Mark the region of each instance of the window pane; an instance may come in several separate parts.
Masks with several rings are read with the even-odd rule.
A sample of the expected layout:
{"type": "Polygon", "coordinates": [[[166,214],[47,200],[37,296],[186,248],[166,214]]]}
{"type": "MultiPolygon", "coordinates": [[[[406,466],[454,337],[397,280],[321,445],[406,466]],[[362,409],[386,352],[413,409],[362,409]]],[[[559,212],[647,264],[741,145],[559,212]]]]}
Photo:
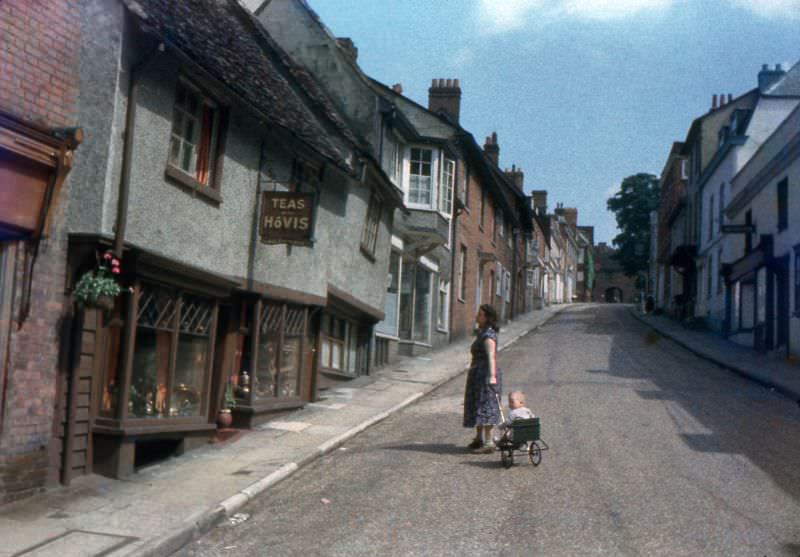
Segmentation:
{"type": "Polygon", "coordinates": [[[331,367],[330,356],[331,351],[330,348],[330,343],[328,339],[324,338],[321,343],[321,361],[320,365],[323,367],[331,367]]]}
{"type": "Polygon", "coordinates": [[[167,411],[166,407],[167,387],[172,332],[137,326],[128,411],[131,417],[148,418],[165,417],[167,411]]]}
{"type": "Polygon", "coordinates": [[[292,337],[290,338],[285,338],[281,352],[281,359],[280,372],[278,380],[279,390],[279,396],[284,397],[292,397],[297,396],[299,383],[302,358],[301,357],[301,337],[292,337]]]}
{"type": "Polygon", "coordinates": [[[431,290],[430,282],[431,273],[418,265],[415,275],[414,325],[414,340],[423,342],[427,342],[429,338],[431,290]]]}
{"type": "Polygon", "coordinates": [[[208,338],[183,333],[179,334],[175,366],[175,372],[170,412],[170,416],[195,416],[200,414],[203,389],[206,371],[208,367],[208,338]]]}
{"type": "Polygon", "coordinates": [[[254,379],[254,394],[257,399],[265,399],[275,397],[275,378],[277,370],[277,356],[278,346],[277,337],[262,333],[259,340],[258,351],[258,358],[256,375],[254,379]]]}
{"type": "Polygon", "coordinates": [[[122,355],[123,333],[125,329],[123,322],[125,296],[118,296],[115,301],[115,305],[109,327],[108,334],[108,339],[105,352],[105,365],[99,414],[105,417],[114,417],[117,409],[119,393],[118,372],[123,362],[122,355]]]}
{"type": "Polygon", "coordinates": [[[180,157],[181,142],[179,138],[174,134],[171,138],[169,162],[174,165],[179,165],[180,157]]]}

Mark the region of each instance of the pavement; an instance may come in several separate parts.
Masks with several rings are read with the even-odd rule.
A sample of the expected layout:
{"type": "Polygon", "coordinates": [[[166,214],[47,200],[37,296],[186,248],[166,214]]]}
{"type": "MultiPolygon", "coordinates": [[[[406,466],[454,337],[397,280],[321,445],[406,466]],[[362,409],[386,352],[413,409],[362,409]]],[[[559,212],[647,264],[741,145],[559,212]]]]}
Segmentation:
{"type": "MultiPolygon", "coordinates": [[[[224,519],[239,521],[239,511],[253,498],[368,428],[400,410],[466,370],[472,338],[466,338],[422,356],[405,358],[368,376],[358,378],[342,387],[323,393],[323,399],[260,426],[224,443],[212,444],[148,467],[123,480],[115,480],[96,475],[80,476],[68,486],[52,489],[26,500],[0,508],[0,557],[90,557],[168,556],[224,519]]],[[[531,312],[503,325],[499,349],[503,350],[571,305],[565,304],[531,312]]]]}
{"type": "Polygon", "coordinates": [[[698,356],[749,379],[755,381],[800,403],[800,365],[780,356],[764,354],[737,344],[713,332],[686,329],[679,322],[662,315],[644,315],[635,307],[631,313],[639,320],[649,326],[661,335],[673,341],[698,356]]]}

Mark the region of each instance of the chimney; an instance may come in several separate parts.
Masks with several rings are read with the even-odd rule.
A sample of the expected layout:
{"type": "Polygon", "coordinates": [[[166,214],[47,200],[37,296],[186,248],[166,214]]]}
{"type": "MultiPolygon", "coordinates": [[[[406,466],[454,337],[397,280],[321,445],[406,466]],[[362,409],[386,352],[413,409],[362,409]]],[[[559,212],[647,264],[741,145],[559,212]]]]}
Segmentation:
{"type": "Polygon", "coordinates": [[[712,102],[711,109],[712,111],[717,109],[717,94],[713,94],[712,98],[712,102]]]}
{"type": "Polygon", "coordinates": [[[781,64],[776,64],[774,71],[768,67],[770,65],[764,64],[758,75],[758,86],[761,93],[764,93],[771,87],[785,76],[786,72],[782,69],[781,64]]]}
{"type": "Polygon", "coordinates": [[[507,177],[511,180],[519,191],[523,192],[524,174],[521,168],[517,168],[513,164],[511,170],[505,170],[504,172],[507,177]]]}
{"type": "Polygon", "coordinates": [[[531,198],[532,208],[536,214],[542,216],[546,216],[547,212],[547,190],[535,190],[531,192],[531,198]]]}
{"type": "Polygon", "coordinates": [[[730,104],[733,100],[733,95],[729,93],[728,96],[727,103],[730,104]]]}
{"type": "Polygon", "coordinates": [[[402,94],[403,90],[402,84],[401,83],[397,83],[393,85],[392,85],[391,89],[396,93],[398,94],[402,94]]]}
{"type": "Polygon", "coordinates": [[[437,113],[441,111],[447,114],[455,124],[459,122],[461,93],[460,85],[458,79],[433,79],[429,92],[429,100],[428,107],[430,111],[437,113]]]}
{"type": "Polygon", "coordinates": [[[487,137],[484,147],[484,150],[489,159],[497,166],[499,163],[499,153],[500,149],[497,140],[497,133],[493,131],[492,135],[487,137]]]}
{"type": "Polygon", "coordinates": [[[571,208],[563,208],[563,212],[565,220],[568,226],[575,231],[577,228],[578,210],[575,208],[569,207],[571,208]]]}
{"type": "Polygon", "coordinates": [[[350,60],[355,63],[357,59],[358,51],[354,43],[351,38],[345,37],[341,37],[336,39],[337,44],[345,53],[350,60]]]}

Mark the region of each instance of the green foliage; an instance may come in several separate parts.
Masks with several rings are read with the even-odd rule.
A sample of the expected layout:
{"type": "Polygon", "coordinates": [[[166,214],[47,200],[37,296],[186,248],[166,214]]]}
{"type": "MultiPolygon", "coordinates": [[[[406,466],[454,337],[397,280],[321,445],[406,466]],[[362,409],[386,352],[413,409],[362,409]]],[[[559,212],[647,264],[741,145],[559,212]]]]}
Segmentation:
{"type": "Polygon", "coordinates": [[[650,212],[658,207],[658,178],[652,174],[640,173],[625,178],[616,194],[607,200],[607,208],[614,213],[620,233],[612,240],[618,251],[613,257],[620,262],[627,276],[635,276],[639,273],[647,270],[648,266],[650,239],[650,212]]]}
{"type": "Polygon", "coordinates": [[[77,303],[88,306],[96,306],[100,297],[108,297],[113,298],[120,294],[122,289],[113,275],[119,273],[119,261],[109,253],[105,253],[102,260],[99,260],[97,268],[82,275],[76,284],[72,294],[77,303]]]}

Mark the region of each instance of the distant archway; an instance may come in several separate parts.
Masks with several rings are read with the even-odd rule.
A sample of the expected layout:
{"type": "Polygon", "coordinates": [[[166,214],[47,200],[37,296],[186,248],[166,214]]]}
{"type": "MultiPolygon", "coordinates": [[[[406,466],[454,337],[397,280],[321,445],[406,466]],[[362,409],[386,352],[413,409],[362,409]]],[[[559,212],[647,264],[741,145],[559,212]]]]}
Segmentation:
{"type": "Polygon", "coordinates": [[[607,303],[621,303],[623,300],[623,292],[621,288],[617,287],[610,287],[605,290],[604,294],[604,298],[607,303]]]}

